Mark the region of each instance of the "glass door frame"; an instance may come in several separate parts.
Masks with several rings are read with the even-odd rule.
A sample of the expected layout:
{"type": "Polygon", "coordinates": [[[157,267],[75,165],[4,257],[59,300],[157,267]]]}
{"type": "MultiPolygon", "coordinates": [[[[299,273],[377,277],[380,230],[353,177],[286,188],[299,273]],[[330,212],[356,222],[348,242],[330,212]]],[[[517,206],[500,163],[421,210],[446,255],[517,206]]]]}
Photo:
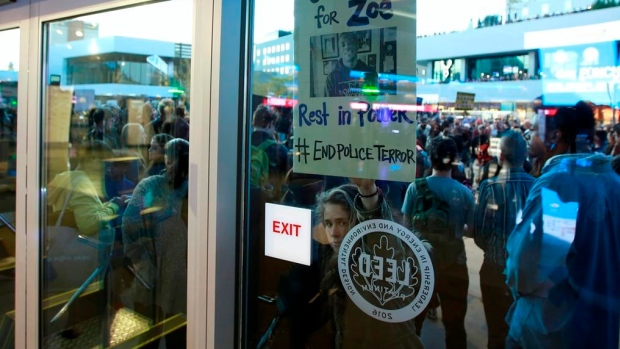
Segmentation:
{"type": "Polygon", "coordinates": [[[228,348],[239,347],[239,320],[237,316],[239,287],[237,287],[240,234],[243,218],[239,203],[243,201],[241,188],[246,184],[241,173],[246,167],[241,165],[242,117],[247,109],[247,97],[244,93],[247,89],[248,78],[246,52],[248,37],[248,5],[252,0],[194,0],[194,37],[192,55],[192,84],[193,114],[198,106],[200,111],[199,128],[192,122],[190,149],[190,193],[197,193],[195,197],[190,196],[190,215],[189,260],[197,263],[188,263],[188,279],[196,283],[188,289],[188,301],[192,306],[188,307],[188,334],[193,335],[192,341],[188,340],[188,348],[228,348]],[[199,216],[198,212],[209,212],[199,216]],[[199,336],[196,332],[205,333],[199,336]]]}
{"type": "MultiPolygon", "coordinates": [[[[190,183],[188,239],[188,348],[209,348],[232,347],[235,340],[235,299],[236,249],[238,218],[238,175],[240,167],[238,161],[239,121],[237,117],[243,110],[241,92],[248,76],[241,69],[239,53],[245,46],[229,44],[246,37],[240,24],[247,12],[242,10],[245,0],[193,0],[193,29],[191,81],[192,114],[205,116],[192,119],[190,150],[190,183]]],[[[22,207],[18,230],[26,232],[19,243],[22,259],[19,288],[20,322],[17,326],[17,348],[40,348],[40,249],[41,199],[42,133],[45,49],[44,25],[56,20],[152,2],[143,0],[83,0],[78,3],[59,0],[41,2],[17,2],[24,13],[25,23],[20,25],[22,29],[22,52],[19,69],[29,73],[20,75],[20,94],[27,103],[20,103],[24,117],[19,124],[20,154],[27,154],[27,159],[18,160],[18,170],[25,174],[18,183],[24,194],[18,200],[18,207],[22,207]]],[[[0,14],[0,28],[3,28],[2,18],[0,14]]]]}
{"type": "Polygon", "coordinates": [[[23,155],[16,158],[16,172],[21,175],[16,176],[15,223],[16,231],[15,250],[15,348],[25,347],[27,327],[26,314],[26,293],[17,290],[26,290],[27,280],[26,269],[27,265],[26,224],[27,219],[26,210],[26,173],[27,157],[25,156],[27,147],[27,130],[28,120],[27,116],[28,104],[28,74],[29,32],[28,7],[11,4],[0,9],[0,31],[19,29],[19,63],[17,96],[18,100],[17,136],[16,153],[23,155]]]}
{"type": "MultiPolygon", "coordinates": [[[[28,158],[24,156],[17,156],[16,172],[20,175],[16,176],[15,189],[15,226],[16,230],[15,243],[15,327],[14,331],[16,348],[24,348],[26,344],[26,336],[28,324],[26,314],[27,295],[25,291],[27,286],[27,231],[26,198],[27,168],[28,158]]],[[[28,5],[23,3],[15,3],[0,7],[0,31],[19,29],[19,65],[17,95],[18,102],[17,111],[17,146],[16,150],[17,154],[27,154],[28,128],[28,62],[30,51],[30,41],[29,23],[30,9],[28,5]]]]}

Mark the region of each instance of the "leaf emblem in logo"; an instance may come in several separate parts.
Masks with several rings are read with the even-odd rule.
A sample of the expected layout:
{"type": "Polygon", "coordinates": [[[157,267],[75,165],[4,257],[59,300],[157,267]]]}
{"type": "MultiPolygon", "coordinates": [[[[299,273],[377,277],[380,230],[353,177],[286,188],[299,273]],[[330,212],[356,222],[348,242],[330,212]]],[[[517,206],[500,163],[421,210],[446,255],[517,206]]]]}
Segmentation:
{"type": "MultiPolygon", "coordinates": [[[[419,269],[413,257],[406,257],[402,250],[397,254],[395,248],[389,245],[388,237],[384,235],[380,239],[379,244],[372,246],[372,255],[365,252],[362,247],[357,247],[351,255],[352,259],[350,267],[352,277],[355,283],[365,292],[372,295],[382,306],[394,299],[405,299],[415,294],[415,286],[419,284],[418,273],[419,269]]],[[[397,246],[397,248],[402,248],[402,246],[397,246]]]]}

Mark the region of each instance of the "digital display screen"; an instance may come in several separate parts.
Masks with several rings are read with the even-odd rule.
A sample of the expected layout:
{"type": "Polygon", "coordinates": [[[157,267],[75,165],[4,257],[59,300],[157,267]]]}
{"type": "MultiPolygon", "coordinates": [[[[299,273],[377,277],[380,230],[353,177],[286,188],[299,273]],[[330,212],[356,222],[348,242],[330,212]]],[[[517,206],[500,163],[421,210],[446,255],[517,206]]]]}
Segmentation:
{"type": "Polygon", "coordinates": [[[580,100],[587,100],[597,104],[617,105],[620,98],[620,67],[618,63],[617,42],[612,42],[599,43],[540,49],[540,55],[541,75],[543,91],[543,105],[573,105],[580,100]]]}

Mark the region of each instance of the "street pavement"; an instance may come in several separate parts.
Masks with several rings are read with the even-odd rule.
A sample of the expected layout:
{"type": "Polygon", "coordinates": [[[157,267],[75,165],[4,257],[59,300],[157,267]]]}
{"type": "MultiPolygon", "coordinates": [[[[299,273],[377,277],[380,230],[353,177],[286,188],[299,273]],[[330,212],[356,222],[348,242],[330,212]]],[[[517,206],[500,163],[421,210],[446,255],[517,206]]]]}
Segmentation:
{"type": "MultiPolygon", "coordinates": [[[[483,307],[479,281],[479,272],[483,259],[483,252],[475,244],[472,238],[465,238],[465,243],[469,276],[468,307],[465,321],[465,325],[467,336],[467,349],[481,349],[486,348],[487,338],[487,329],[483,307]]],[[[437,320],[426,319],[422,331],[422,340],[426,349],[445,349],[444,330],[441,320],[441,311],[439,307],[437,313],[438,315],[437,320]]]]}

